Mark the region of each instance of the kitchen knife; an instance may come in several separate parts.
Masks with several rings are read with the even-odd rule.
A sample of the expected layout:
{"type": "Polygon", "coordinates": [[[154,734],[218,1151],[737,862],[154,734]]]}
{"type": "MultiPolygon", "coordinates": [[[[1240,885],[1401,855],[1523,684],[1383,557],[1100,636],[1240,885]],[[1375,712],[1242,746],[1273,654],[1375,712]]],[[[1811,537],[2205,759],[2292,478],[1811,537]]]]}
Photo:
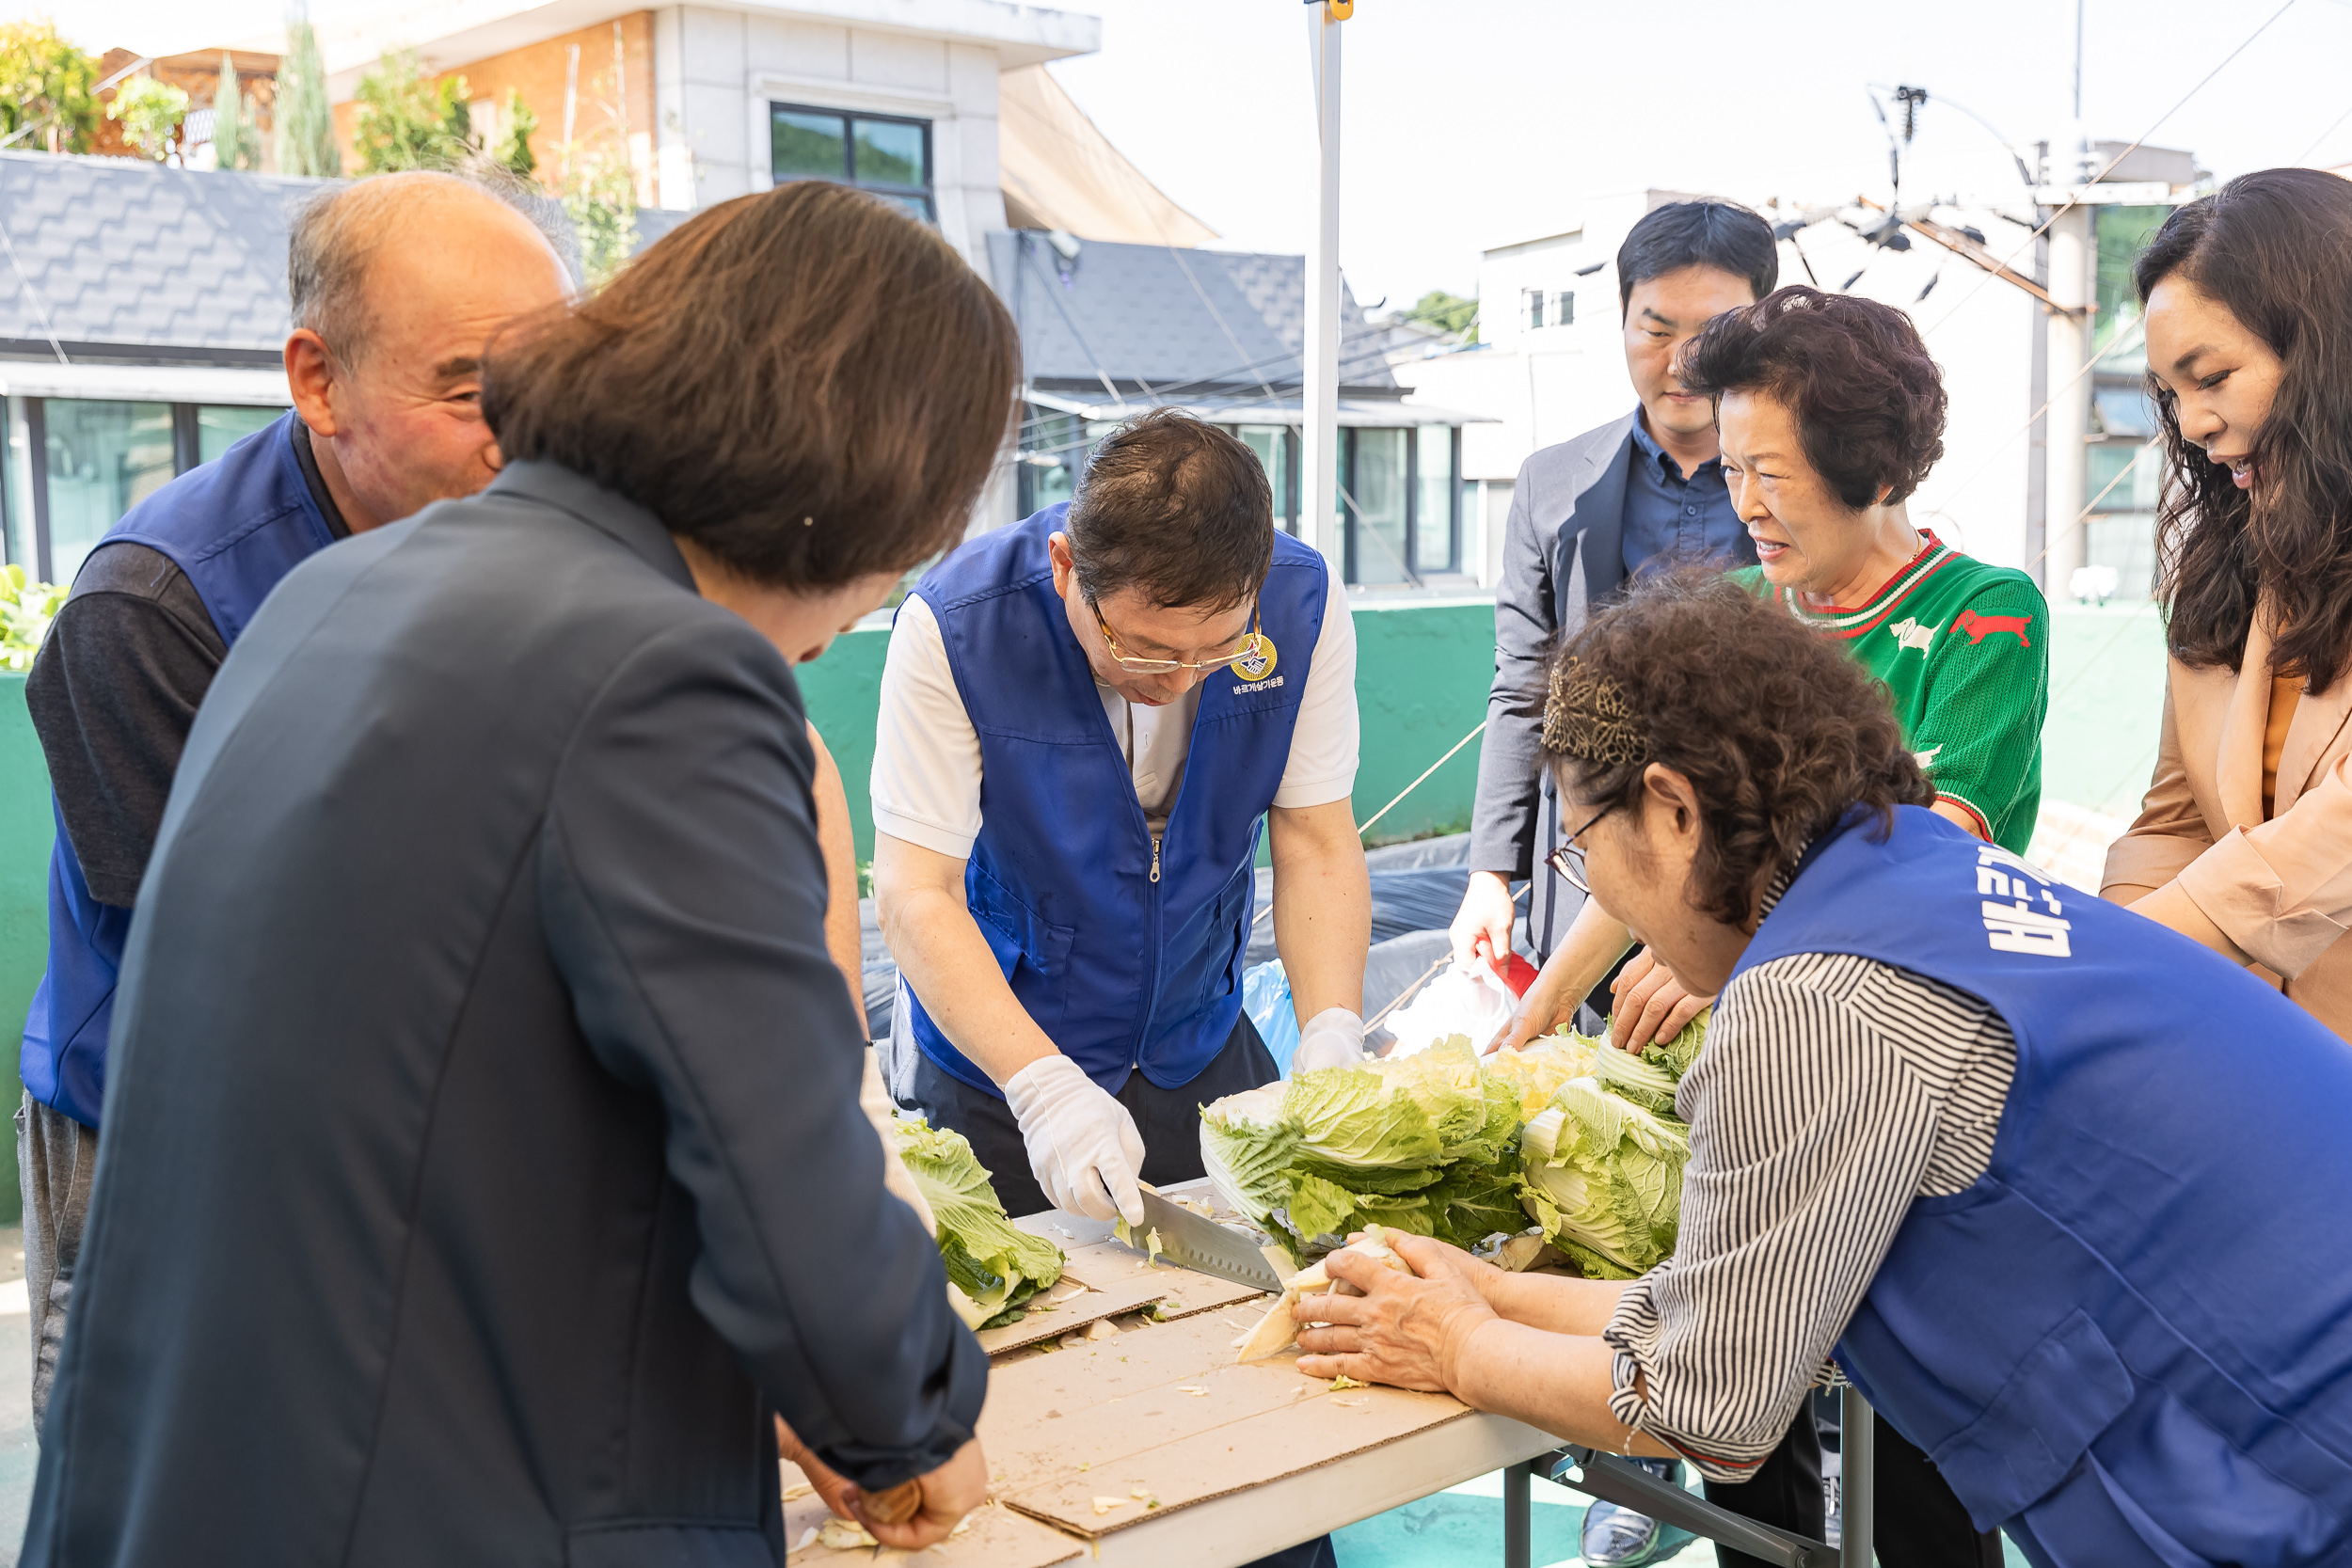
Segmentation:
{"type": "Polygon", "coordinates": [[[1248,1237],[1146,1189],[1139,1192],[1146,1219],[1129,1244],[1148,1251],[1148,1232],[1157,1230],[1159,1253],[1182,1267],[1270,1293],[1279,1293],[1283,1288],[1281,1278],[1261,1254],[1256,1243],[1248,1237]]]}

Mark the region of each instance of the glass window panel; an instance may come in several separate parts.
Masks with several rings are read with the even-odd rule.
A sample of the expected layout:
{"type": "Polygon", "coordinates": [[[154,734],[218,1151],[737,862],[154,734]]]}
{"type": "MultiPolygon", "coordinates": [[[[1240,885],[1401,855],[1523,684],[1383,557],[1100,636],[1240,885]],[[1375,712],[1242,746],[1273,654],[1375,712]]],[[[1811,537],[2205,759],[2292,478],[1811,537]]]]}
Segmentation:
{"type": "Polygon", "coordinates": [[[1257,457],[1267,477],[1274,515],[1278,521],[1287,521],[1289,516],[1284,453],[1284,428],[1280,426],[1244,426],[1235,427],[1235,435],[1257,457]]]}
{"type": "Polygon", "coordinates": [[[2145,369],[2145,349],[2135,327],[2141,310],[2131,275],[2133,262],[2173,210],[2167,206],[2094,206],[2097,315],[2094,319],[2093,348],[2102,353],[2102,370],[2137,372],[2145,369]],[[2111,356],[2103,353],[2119,341],[2126,345],[2111,356]]]}
{"type": "Polygon", "coordinates": [[[52,569],[55,580],[68,583],[92,546],[129,509],[174,477],[172,414],[170,404],[53,399],[44,403],[52,569]]]}
{"type": "Polygon", "coordinates": [[[8,533],[7,541],[8,560],[24,566],[29,576],[37,575],[38,557],[33,527],[32,482],[33,472],[30,457],[30,439],[24,397],[6,398],[5,447],[0,447],[0,483],[4,483],[8,533]]]}
{"type": "Polygon", "coordinates": [[[1417,445],[1417,488],[1414,536],[1415,568],[1422,573],[1452,571],[1455,565],[1452,499],[1454,492],[1453,427],[1424,424],[1412,433],[1417,445]]]}
{"type": "Polygon", "coordinates": [[[927,186],[931,182],[925,154],[925,129],[921,124],[860,119],[854,121],[854,176],[858,183],[906,186],[927,186]]]}
{"type": "Polygon", "coordinates": [[[845,119],[842,116],[780,108],[771,108],[771,165],[773,177],[779,182],[798,178],[848,179],[849,156],[845,119]]]}
{"type": "Polygon", "coordinates": [[[1355,452],[1354,478],[1357,581],[1367,585],[1411,581],[1406,557],[1406,430],[1360,428],[1354,431],[1355,452]]]}
{"type": "Polygon", "coordinates": [[[880,198],[901,205],[913,215],[926,223],[934,222],[934,214],[930,198],[884,192],[872,192],[880,198]]]}
{"type": "Polygon", "coordinates": [[[210,462],[220,456],[238,441],[271,425],[286,411],[282,408],[219,405],[203,405],[197,409],[199,463],[210,462]]]}

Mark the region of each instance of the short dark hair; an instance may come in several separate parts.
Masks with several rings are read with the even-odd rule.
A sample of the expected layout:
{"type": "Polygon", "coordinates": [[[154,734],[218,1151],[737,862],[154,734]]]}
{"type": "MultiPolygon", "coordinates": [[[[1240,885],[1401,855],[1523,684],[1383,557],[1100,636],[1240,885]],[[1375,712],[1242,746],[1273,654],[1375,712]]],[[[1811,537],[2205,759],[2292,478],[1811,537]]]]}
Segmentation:
{"type": "Polygon", "coordinates": [[[1693,266],[1708,266],[1747,280],[1754,297],[1759,300],[1773,290],[1778,277],[1777,243],[1771,227],[1757,213],[1739,204],[1710,198],[1664,204],[1649,212],[1632,226],[1617,253],[1616,263],[1621,298],[1621,316],[1629,309],[1630,293],[1638,283],[1693,266]]]}
{"type": "Polygon", "coordinates": [[[1725,391],[1760,391],[1789,408],[1799,424],[1806,459],[1850,509],[1906,499],[1942,456],[1947,403],[1940,371],[1908,316],[1893,307],[1864,298],[1793,285],[1715,318],[1678,353],[1676,372],[1686,389],[1719,400],[1725,391]]]}
{"type": "Polygon", "coordinates": [[[503,333],[485,356],[482,408],[508,460],[552,460],[638,503],[744,578],[765,586],[818,591],[877,573],[900,573],[956,544],[1010,429],[1021,359],[1014,326],[993,292],[934,230],[880,198],[828,182],[796,182],[703,210],[626,266],[599,294],[503,333]]]}
{"type": "Polygon", "coordinates": [[[1883,833],[1897,804],[1931,805],[1933,795],[1881,688],[1836,643],[1804,626],[1771,597],[1758,597],[1717,571],[1685,566],[1637,580],[1618,602],[1597,612],[1556,652],[1555,667],[1614,687],[1642,738],[1640,762],[1597,762],[1549,751],[1555,784],[1586,815],[1607,804],[1639,810],[1646,764],[1654,762],[1686,776],[1697,797],[1705,837],[1692,872],[1692,906],[1724,924],[1742,925],[1772,875],[1794,865],[1809,843],[1858,808],[1877,815],[1883,833]]]}
{"type": "Polygon", "coordinates": [[[1162,407],[1125,421],[1103,440],[1089,462],[1068,512],[1065,524],[1080,587],[1092,602],[1131,587],[1141,591],[1153,605],[1217,610],[1231,608],[1259,591],[1271,565],[1274,531],[1270,484],[1263,466],[1250,449],[1231,434],[1179,409],[1162,407]]]}

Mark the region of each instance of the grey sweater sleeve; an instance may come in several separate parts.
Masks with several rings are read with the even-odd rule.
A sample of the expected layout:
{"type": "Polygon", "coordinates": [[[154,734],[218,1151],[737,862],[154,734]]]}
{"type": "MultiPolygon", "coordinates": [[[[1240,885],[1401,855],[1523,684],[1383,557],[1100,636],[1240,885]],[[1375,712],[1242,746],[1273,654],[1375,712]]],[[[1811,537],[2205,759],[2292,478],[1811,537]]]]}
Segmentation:
{"type": "Polygon", "coordinates": [[[226,646],[186,577],[168,558],[144,546],[123,543],[100,547],[85,562],[32,667],[25,690],[28,712],[42,747],[67,835],[94,899],[126,909],[135,901],[195,715],[226,654],[226,646]]]}
{"type": "Polygon", "coordinates": [[[884,1191],[882,1151],[858,1103],[866,1037],[823,940],[828,880],[815,826],[812,752],[801,701],[786,666],[750,628],[723,637],[698,624],[643,646],[612,678],[573,741],[554,789],[538,855],[546,937],[591,1048],[608,1071],[661,1101],[669,1173],[693,1198],[701,1249],[691,1275],[691,1298],[799,1436],[859,1486],[879,1489],[937,1467],[972,1436],[986,1391],[987,1357],[951,1310],[938,1251],[912,1210],[884,1191]]]}
{"type": "Polygon", "coordinates": [[[1496,591],[1496,666],[1482,744],[1468,865],[1519,880],[1532,875],[1541,764],[1540,739],[1547,691],[1547,657],[1557,633],[1549,541],[1542,537],[1535,520],[1531,475],[1522,468],[1506,521],[1502,578],[1496,591]]]}

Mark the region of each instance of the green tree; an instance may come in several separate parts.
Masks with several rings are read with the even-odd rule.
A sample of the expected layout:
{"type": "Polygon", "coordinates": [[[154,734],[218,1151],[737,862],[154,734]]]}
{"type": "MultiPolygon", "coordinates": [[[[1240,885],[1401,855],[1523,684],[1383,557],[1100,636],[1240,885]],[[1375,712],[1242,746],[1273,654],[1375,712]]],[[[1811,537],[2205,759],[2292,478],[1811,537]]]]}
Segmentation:
{"type": "Polygon", "coordinates": [[[437,86],[424,82],[420,58],[412,50],[387,53],[358,86],[355,147],[364,174],[421,168],[447,169],[478,149],[471,129],[467,82],[463,75],[445,79],[437,86]]]}
{"type": "Polygon", "coordinates": [[[583,152],[567,146],[564,162],[562,203],[580,238],[582,268],[590,289],[601,288],[631,255],[637,240],[635,176],[626,155],[606,151],[583,152]]]}
{"type": "Polygon", "coordinates": [[[160,162],[167,157],[174,144],[174,135],[186,115],[190,99],[183,89],[141,73],[120,84],[106,110],[107,118],[121,123],[124,139],[142,153],[160,162]]]}
{"type": "Polygon", "coordinates": [[[342,173],[342,157],[336,143],[325,66],[314,30],[306,18],[299,15],[287,24],[287,50],[278,71],[275,119],[277,166],[280,173],[309,177],[332,177],[342,173]]]}
{"type": "Polygon", "coordinates": [[[1478,302],[1474,299],[1456,296],[1440,290],[1433,290],[1424,294],[1406,314],[1405,319],[1433,326],[1443,332],[1455,333],[1468,332],[1467,341],[1477,341],[1476,325],[1478,315],[1478,302]]]}
{"type": "Polygon", "coordinates": [[[53,129],[57,150],[72,152],[85,151],[99,121],[100,105],[95,94],[100,62],[60,37],[54,24],[45,19],[0,24],[0,145],[22,150],[48,150],[53,129]]]}
{"type": "Polygon", "coordinates": [[[262,151],[260,135],[235,72],[231,55],[224,50],[214,102],[213,143],[215,150],[215,166],[221,169],[260,169],[262,151]]]}
{"type": "Polygon", "coordinates": [[[501,119],[501,127],[496,145],[488,150],[491,159],[527,180],[533,175],[537,164],[530,141],[538,124],[535,114],[514,89],[510,89],[501,119]]]}

